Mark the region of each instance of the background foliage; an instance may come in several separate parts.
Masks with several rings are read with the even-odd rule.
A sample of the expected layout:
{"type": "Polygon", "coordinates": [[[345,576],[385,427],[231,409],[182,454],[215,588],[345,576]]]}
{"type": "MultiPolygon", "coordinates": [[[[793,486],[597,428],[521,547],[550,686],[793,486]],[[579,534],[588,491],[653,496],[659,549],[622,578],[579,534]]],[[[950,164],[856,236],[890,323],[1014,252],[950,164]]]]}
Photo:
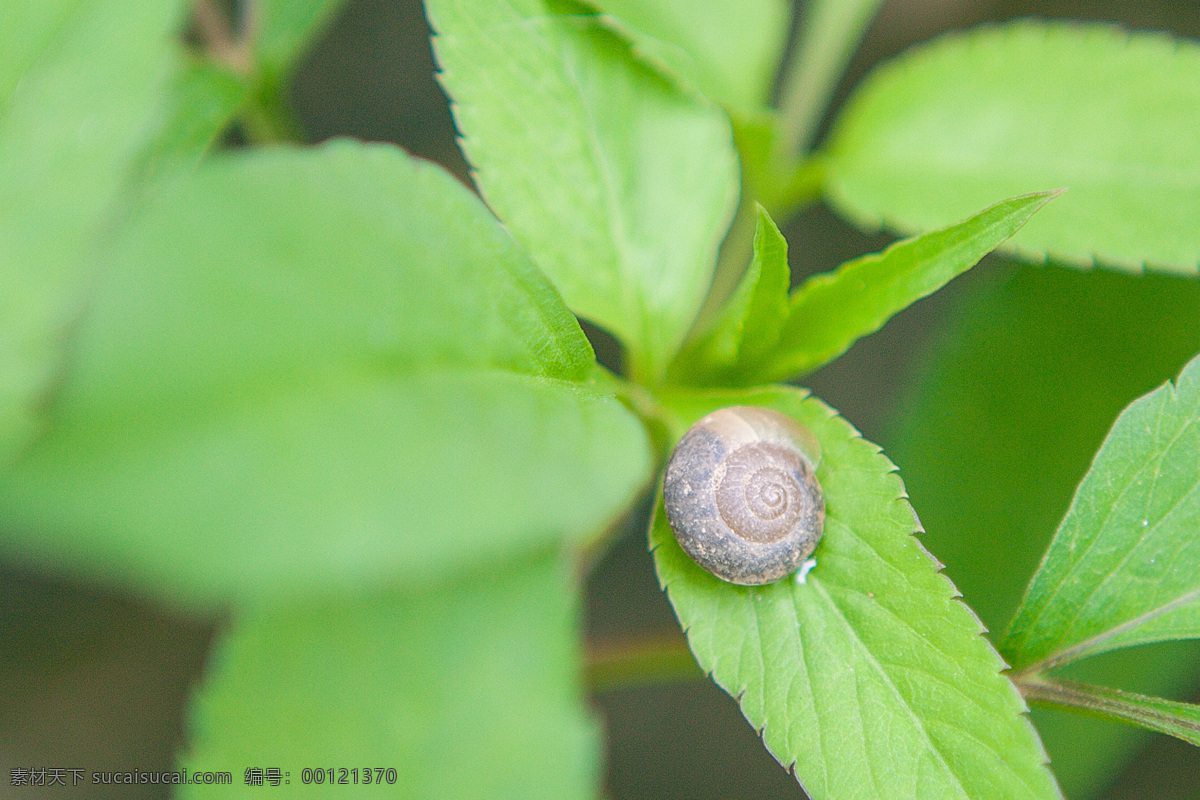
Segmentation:
{"type": "MultiPolygon", "coordinates": [[[[1011,614],[1025,581],[1079,479],[1117,412],[1135,397],[1174,375],[1196,349],[1200,307],[1193,283],[1169,277],[1078,273],[1005,265],[995,260],[957,286],[954,293],[913,310],[806,382],[887,450],[898,465],[928,531],[922,541],[941,558],[968,601],[994,629],[1011,614]],[[1063,303],[1079,311],[1079,319],[1064,318],[1063,303]],[[1003,539],[1003,570],[994,554],[1003,539]],[[970,529],[977,534],[968,541],[957,532],[970,529]],[[1017,541],[1003,535],[1013,531],[1024,534],[1017,541]]],[[[399,141],[465,172],[452,146],[444,104],[432,84],[420,8],[358,2],[334,19],[328,3],[277,4],[293,14],[273,17],[252,60],[261,70],[251,78],[197,67],[174,76],[178,102],[194,104],[197,95],[212,105],[209,125],[173,127],[171,114],[153,112],[135,102],[139,91],[100,75],[84,100],[106,104],[108,90],[129,99],[124,125],[150,127],[149,118],[167,120],[147,153],[103,153],[103,135],[84,166],[100,171],[134,168],[165,176],[194,158],[209,132],[249,93],[267,96],[292,88],[302,127],[313,140],[338,132],[399,141]],[[290,61],[323,21],[332,26],[293,79],[290,61]],[[406,39],[418,64],[401,66],[387,60],[406,39]],[[346,101],[372,86],[380,93],[355,106],[346,101]],[[346,69],[353,91],[331,90],[346,69]],[[427,99],[431,118],[415,113],[418,98],[427,99]]],[[[170,762],[182,684],[200,668],[199,654],[212,624],[200,616],[185,619],[121,596],[95,594],[86,580],[64,586],[31,570],[30,562],[18,560],[3,573],[2,666],[13,690],[0,708],[3,730],[23,732],[22,741],[0,736],[0,762],[53,761],[53,729],[43,721],[49,697],[66,706],[61,713],[95,723],[96,686],[112,673],[127,675],[131,693],[108,692],[113,710],[122,712],[127,723],[94,743],[97,769],[128,759],[140,765],[156,753],[164,766],[170,762]],[[104,622],[92,629],[81,609],[104,622]]],[[[672,690],[631,688],[596,696],[609,724],[612,759],[606,781],[613,796],[666,796],[669,791],[692,797],[771,791],[794,796],[797,788],[763,752],[729,700],[705,682],[672,690]],[[719,756],[722,730],[748,746],[746,752],[719,756]],[[759,763],[763,772],[712,770],[713,762],[759,763]],[[725,771],[746,782],[732,789],[717,780],[725,771]],[[686,713],[697,723],[657,727],[686,713]],[[709,708],[725,723],[698,719],[709,708]]],[[[304,642],[318,658],[323,637],[338,637],[340,647],[368,648],[371,621],[402,613],[417,599],[369,591],[352,601],[372,614],[354,616],[361,629],[338,622],[345,609],[335,602],[295,612],[281,621],[268,606],[235,621],[242,633],[211,656],[220,673],[205,701],[205,715],[217,720],[232,698],[267,683],[285,690],[262,696],[261,720],[268,726],[273,715],[294,716],[305,697],[287,692],[288,676],[263,675],[244,657],[265,625],[293,633],[292,648],[304,642]]],[[[649,572],[643,540],[636,534],[606,554],[590,586],[588,631],[598,653],[624,631],[658,629],[666,637],[679,636],[649,572]]],[[[1106,766],[1129,758],[1131,729],[1043,714],[1038,718],[1069,794],[1078,797],[1113,780],[1106,766]],[[1096,744],[1083,752],[1065,745],[1082,737],[1096,744]]],[[[1082,666],[1098,680],[1151,693],[1185,696],[1195,677],[1189,669],[1164,670],[1164,664],[1195,664],[1194,653],[1176,646],[1149,657],[1142,651],[1082,666]]],[[[797,272],[826,270],[846,258],[881,248],[883,240],[866,241],[816,208],[786,230],[797,272]]],[[[504,613],[505,622],[548,631],[546,659],[569,658],[554,630],[568,630],[576,610],[564,603],[562,566],[547,558],[519,577],[546,594],[537,619],[521,620],[504,613]]],[[[514,693],[511,701],[546,708],[565,754],[595,738],[595,729],[569,712],[571,691],[539,693],[546,681],[530,674],[527,695],[514,693]]],[[[39,186],[46,196],[28,208],[85,200],[100,208],[114,199],[103,174],[86,180],[101,196],[77,198],[78,167],[54,163],[19,179],[39,186]]],[[[845,87],[862,73],[866,60],[897,49],[905,42],[891,37],[898,30],[923,39],[935,27],[901,4],[887,5],[845,87]]],[[[692,81],[736,109],[761,100],[761,82],[723,83],[721,74],[694,74],[670,52],[658,54],[685,81],[692,81]]],[[[59,513],[112,514],[121,512],[119,474],[90,474],[97,483],[66,496],[59,513]],[[111,509],[84,499],[111,498],[111,509]]],[[[1090,15],[1197,34],[1190,16],[1173,21],[1170,6],[1115,7],[1098,4],[1085,10],[1090,15]]],[[[584,383],[579,342],[564,344],[565,356],[552,366],[522,359],[510,351],[492,355],[507,367],[584,383]]],[[[437,602],[444,626],[480,642],[499,628],[468,633],[464,628],[480,621],[479,599],[457,596],[452,587],[437,602]]],[[[212,209],[210,218],[168,193],[150,201],[157,214],[222,231],[220,213],[235,219],[248,209],[212,209]]],[[[284,185],[271,191],[293,198],[287,214],[311,201],[313,217],[324,218],[359,199],[330,197],[313,186],[284,185]]],[[[423,689],[438,682],[378,652],[379,662],[358,663],[364,681],[379,681],[386,662],[404,695],[405,677],[423,689]]],[[[119,26],[95,26],[83,7],[76,21],[103,52],[122,52],[136,71],[163,53],[128,51],[100,37],[119,26]]],[[[145,558],[149,575],[173,563],[170,553],[138,553],[136,542],[108,542],[98,552],[145,558]]],[[[117,308],[136,290],[138,270],[154,249],[139,250],[133,245],[122,257],[132,281],[105,301],[117,308]]],[[[1143,768],[1137,780],[1154,797],[1171,797],[1171,769],[1143,768]]],[[[445,655],[462,670],[453,687],[487,688],[476,663],[459,652],[445,655]]],[[[331,574],[355,581],[377,564],[367,522],[361,561],[331,574]]],[[[195,764],[213,764],[235,757],[236,741],[211,749],[201,730],[195,764]]],[[[982,10],[1007,19],[1023,9],[949,6],[949,24],[966,25],[982,10]]],[[[32,338],[34,351],[55,346],[40,337],[45,325],[34,315],[3,335],[32,338]]],[[[183,369],[144,389],[148,405],[169,399],[172,382],[190,377],[183,369]]],[[[99,446],[142,446],[116,418],[99,446]]],[[[207,565],[208,574],[262,589],[253,570],[241,576],[219,562],[207,565]]],[[[342,379],[357,393],[360,373],[350,370],[330,383],[300,380],[302,388],[338,391],[342,379]]],[[[510,586],[490,586],[484,607],[503,613],[510,586]]],[[[53,121],[51,127],[86,132],[86,103],[80,102],[78,119],[53,121]]],[[[35,389],[52,378],[34,367],[12,371],[35,389]]],[[[67,395],[71,402],[102,404],[82,380],[67,395]]],[[[4,430],[6,446],[14,449],[30,434],[23,423],[4,430]]],[[[267,114],[247,124],[278,131],[294,122],[267,114]]],[[[1006,194],[1003,190],[950,213],[948,223],[1006,194]]],[[[72,244],[66,240],[58,250],[64,280],[71,280],[72,244]]],[[[853,175],[842,175],[842,205],[854,209],[853,175]]],[[[296,389],[292,364],[280,363],[280,388],[296,389]]],[[[462,702],[485,708],[497,697],[466,691],[462,702]]],[[[583,772],[558,778],[587,784],[592,766],[573,760],[583,772]]],[[[1195,753],[1184,751],[1178,775],[1194,774],[1195,753]]],[[[662,364],[653,347],[641,369],[652,375],[662,364]]],[[[243,545],[227,531],[195,531],[200,538],[225,535],[233,548],[243,545]]],[[[260,541],[260,564],[274,564],[275,551],[260,541]]],[[[241,354],[231,344],[228,362],[212,369],[236,368],[241,354]]],[[[300,283],[297,292],[327,293],[330,287],[300,283]]],[[[502,635],[487,657],[506,658],[502,635]]],[[[700,182],[721,177],[719,168],[693,175],[700,182]]],[[[667,163],[660,169],[696,172],[689,164],[667,163]]],[[[174,19],[139,19],[139,24],[168,26],[174,19]]],[[[108,334],[137,341],[136,320],[134,329],[108,334]]],[[[0,168],[31,170],[40,165],[13,162],[0,168]]],[[[243,251],[248,242],[233,238],[228,251],[243,251]]],[[[720,188],[711,190],[708,206],[719,207],[720,188]]],[[[54,475],[43,475],[41,487],[60,486],[54,475]]],[[[680,334],[669,327],[660,332],[667,343],[680,334]]],[[[1154,742],[1160,751],[1174,752],[1168,739],[1154,742]]],[[[75,741],[61,744],[66,754],[79,752],[75,741]]],[[[83,355],[84,377],[89,358],[104,358],[104,352],[83,355]]],[[[1186,797],[1191,788],[1180,780],[1177,796],[1186,797]]],[[[201,275],[222,265],[196,264],[201,275]]],[[[189,322],[185,315],[171,320],[185,330],[189,322]]],[[[13,389],[18,397],[29,395],[19,381],[13,389]]],[[[27,473],[21,487],[39,487],[27,473]]],[[[20,228],[21,208],[8,217],[20,228]]],[[[494,743],[479,741],[478,749],[494,751],[494,743]]],[[[136,437],[154,437],[155,430],[138,430],[136,437]]],[[[313,508],[328,513],[328,497],[313,508]]],[[[188,409],[203,421],[206,409],[188,409]]],[[[125,60],[108,65],[117,74],[125,60]]],[[[383,239],[395,233],[382,223],[383,239]]],[[[335,149],[326,153],[335,170],[335,149]]],[[[64,543],[63,556],[77,557],[64,543]]],[[[197,291],[185,283],[177,292],[197,291]]],[[[642,257],[633,247],[624,256],[642,257]]],[[[370,245],[386,251],[386,241],[370,245]]]]}

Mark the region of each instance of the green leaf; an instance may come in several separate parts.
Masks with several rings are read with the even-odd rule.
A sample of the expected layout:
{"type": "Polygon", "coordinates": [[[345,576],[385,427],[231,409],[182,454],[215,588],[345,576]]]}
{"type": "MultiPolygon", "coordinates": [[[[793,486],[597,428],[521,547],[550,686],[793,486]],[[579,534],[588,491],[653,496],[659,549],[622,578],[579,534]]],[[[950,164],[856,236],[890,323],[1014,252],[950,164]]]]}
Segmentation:
{"type": "Polygon", "coordinates": [[[1027,699],[1062,706],[1068,709],[1098,716],[1111,717],[1151,730],[1174,736],[1200,747],[1200,706],[1194,704],[1175,702],[1119,690],[1045,678],[1023,682],[1023,690],[1027,699]]]}
{"type": "Polygon", "coordinates": [[[782,380],[811,371],[841,355],[858,339],[879,329],[888,319],[917,300],[927,296],[976,264],[981,258],[1020,229],[1056,192],[1045,192],[1001,201],[957,225],[892,244],[886,251],[850,261],[833,272],[812,277],[794,292],[777,348],[755,361],[744,361],[734,380],[744,383],[767,380],[782,380]]]}
{"type": "Polygon", "coordinates": [[[829,195],[842,211],[865,225],[883,223],[906,232],[940,227],[995,198],[1060,186],[1070,190],[1012,240],[1013,251],[1039,262],[1045,258],[1086,267],[1096,263],[1128,271],[1156,270],[1196,276],[1200,260],[1200,149],[1195,146],[1200,123],[1200,47],[1195,42],[1095,25],[1023,22],[948,36],[885,65],[869,78],[846,106],[829,144],[829,195]]]}
{"type": "Polygon", "coordinates": [[[144,185],[153,185],[180,170],[192,169],[212,146],[220,134],[230,125],[248,97],[249,87],[244,79],[211,62],[197,62],[188,65],[176,78],[166,98],[162,126],[143,155],[139,175],[144,185]]]}
{"type": "MultiPolygon", "coordinates": [[[[927,531],[923,538],[989,629],[1004,631],[1074,492],[1117,414],[1133,399],[1175,374],[1200,348],[1200,282],[1159,275],[1131,276],[1113,273],[1007,266],[975,273],[948,296],[956,298],[926,355],[883,440],[905,477],[905,483],[927,531]]],[[[1035,707],[1033,717],[1067,796],[1084,799],[1106,786],[1140,739],[1140,731],[1035,707]]],[[[1200,650],[1190,641],[1108,653],[1064,668],[1077,680],[1121,687],[1149,695],[1184,696],[1193,688],[1200,650]]]]}
{"type": "Polygon", "coordinates": [[[305,49],[317,39],[344,4],[344,0],[263,0],[261,7],[262,18],[259,32],[255,41],[255,58],[258,68],[277,75],[285,75],[295,68],[305,49]]]}
{"type": "Polygon", "coordinates": [[[108,228],[119,220],[117,198],[128,172],[150,132],[158,98],[167,85],[175,52],[172,37],[182,8],[179,0],[7,0],[0,4],[0,287],[0,465],[8,460],[35,435],[40,425],[38,408],[59,370],[65,330],[75,317],[92,255],[108,228]]]}
{"type": "Polygon", "coordinates": [[[430,0],[425,6],[435,32],[434,47],[477,182],[487,202],[557,286],[573,311],[610,329],[627,347],[634,372],[650,383],[659,378],[690,327],[710,282],[718,245],[732,215],[737,196],[737,168],[728,119],[717,107],[675,88],[632,57],[627,45],[592,16],[557,13],[558,3],[535,0],[498,4],[482,0],[430,0]]]}
{"type": "Polygon", "coordinates": [[[193,176],[155,198],[124,241],[80,331],[78,351],[50,431],[0,485],[1,541],[13,551],[80,567],[178,596],[266,595],[398,580],[424,582],[560,540],[589,536],[625,507],[649,477],[650,455],[641,423],[607,390],[593,384],[591,351],[576,322],[548,283],[473,195],[443,170],[392,149],[337,142],[314,150],[273,149],[205,161],[193,176]]]}
{"type": "Polygon", "coordinates": [[[788,290],[790,286],[790,273],[787,257],[787,242],[763,206],[758,206],[753,258],[747,271],[710,331],[687,348],[672,365],[673,379],[680,383],[721,382],[737,364],[755,362],[776,344],[788,312],[788,290]]]}
{"type": "Polygon", "coordinates": [[[191,772],[233,770],[234,789],[185,785],[181,798],[243,795],[245,767],[277,767],[288,775],[287,797],[329,797],[329,786],[304,783],[304,768],[360,770],[346,775],[352,796],[423,800],[473,798],[583,798],[594,796],[599,770],[597,726],[584,707],[578,668],[578,612],[573,577],[561,558],[542,557],[513,569],[414,595],[388,591],[286,608],[241,611],[217,646],[208,676],[192,707],[190,747],[181,764],[191,772]],[[392,784],[361,786],[367,769],[393,769],[392,784]]]}
{"type": "Polygon", "coordinates": [[[1200,440],[1200,361],[1197,357],[1182,371],[1176,388],[1169,383],[1134,402],[1118,418],[1078,491],[1052,542],[1002,645],[1015,668],[1045,668],[1116,648],[1169,639],[1200,638],[1200,440]]]}
{"type": "Polygon", "coordinates": [[[725,584],[698,567],[680,550],[662,514],[661,499],[650,534],[658,573],[701,666],[735,698],[776,759],[791,767],[812,800],[849,797],[934,798],[1060,797],[1018,692],[1000,672],[1002,661],[981,635],[984,629],[913,534],[921,530],[893,465],[828,407],[797,390],[780,387],[735,394],[694,395],[669,404],[678,415],[675,432],[706,411],[729,404],[769,405],[808,425],[822,444],[823,456],[817,474],[825,494],[827,514],[824,536],[814,554],[816,564],[802,582],[792,578],[759,588],[725,584]]]}
{"type": "Polygon", "coordinates": [[[791,9],[785,0],[708,0],[698,3],[687,0],[584,0],[587,4],[610,16],[604,21],[631,42],[637,54],[686,87],[694,87],[740,116],[752,115],[767,105],[789,30],[791,9]]]}

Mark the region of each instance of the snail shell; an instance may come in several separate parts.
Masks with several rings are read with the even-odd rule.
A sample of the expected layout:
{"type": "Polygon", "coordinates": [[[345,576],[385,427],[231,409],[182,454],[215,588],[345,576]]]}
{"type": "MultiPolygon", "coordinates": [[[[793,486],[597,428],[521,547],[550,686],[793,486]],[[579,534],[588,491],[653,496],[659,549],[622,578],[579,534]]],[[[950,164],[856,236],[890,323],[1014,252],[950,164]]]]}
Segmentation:
{"type": "Polygon", "coordinates": [[[667,518],[681,547],[701,566],[723,580],[740,585],[767,585],[793,572],[812,553],[822,533],[825,513],[823,494],[814,474],[821,455],[819,445],[810,431],[781,413],[760,407],[736,406],[717,410],[695,423],[678,442],[667,466],[663,490],[667,518]]]}

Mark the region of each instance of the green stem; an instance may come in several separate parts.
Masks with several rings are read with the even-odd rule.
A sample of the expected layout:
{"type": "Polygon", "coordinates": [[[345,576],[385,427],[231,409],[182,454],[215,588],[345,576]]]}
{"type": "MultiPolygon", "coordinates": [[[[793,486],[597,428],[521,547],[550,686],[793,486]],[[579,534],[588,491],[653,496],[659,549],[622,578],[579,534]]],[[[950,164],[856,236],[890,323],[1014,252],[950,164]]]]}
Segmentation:
{"type": "Polygon", "coordinates": [[[305,138],[302,128],[292,112],[288,102],[284,82],[276,76],[263,74],[260,78],[258,90],[243,111],[240,119],[246,139],[255,144],[262,144],[274,142],[304,142],[305,138]]]}
{"type": "Polygon", "coordinates": [[[693,335],[705,331],[735,288],[751,259],[756,218],[753,201],[762,199],[778,223],[783,223],[818,197],[823,174],[818,161],[804,158],[834,89],[863,32],[883,0],[812,0],[798,41],[784,72],[778,127],[768,168],[759,178],[767,185],[756,187],[753,175],[743,174],[743,197],[735,218],[721,248],[711,286],[692,330],[693,335]]]}
{"type": "Polygon", "coordinates": [[[1115,689],[1050,678],[1040,674],[1021,673],[1011,677],[1026,700],[1054,705],[1090,715],[1118,719],[1151,730],[1174,736],[1200,747],[1200,706],[1161,699],[1115,689]]]}
{"type": "Polygon", "coordinates": [[[776,194],[762,202],[778,225],[784,225],[797,214],[816,201],[820,196],[825,181],[825,168],[821,158],[811,157],[806,159],[791,173],[786,182],[776,187],[776,194]]]}
{"type": "Polygon", "coordinates": [[[812,146],[816,131],[844,70],[882,0],[809,0],[799,38],[783,74],[779,107],[780,131],[773,159],[778,166],[795,165],[812,146]]]}
{"type": "Polygon", "coordinates": [[[223,10],[217,7],[215,0],[193,0],[193,15],[208,58],[236,74],[246,77],[250,75],[253,69],[253,59],[251,41],[240,35],[235,35],[232,25],[223,10]]]}
{"type": "Polygon", "coordinates": [[[194,0],[193,11],[207,58],[255,85],[253,96],[240,113],[239,121],[246,139],[255,144],[283,141],[304,141],[303,133],[288,104],[284,77],[265,70],[256,60],[257,45],[261,30],[263,13],[262,0],[244,0],[240,6],[236,29],[222,9],[218,8],[214,0],[194,0]]]}
{"type": "MultiPolygon", "coordinates": [[[[689,338],[703,334],[713,322],[725,303],[735,290],[751,261],[757,218],[753,201],[757,196],[754,184],[743,175],[744,198],[721,246],[711,285],[691,330],[689,338]]],[[[778,225],[782,225],[817,199],[824,179],[823,167],[818,159],[806,159],[791,175],[787,182],[776,188],[776,193],[759,198],[778,225]]]]}
{"type": "Polygon", "coordinates": [[[692,329],[693,334],[706,330],[734,290],[751,261],[756,223],[754,199],[749,191],[743,191],[743,197],[729,230],[721,246],[711,284],[702,306],[698,313],[692,329]]]}
{"type": "Polygon", "coordinates": [[[240,40],[246,44],[251,50],[257,45],[261,31],[263,16],[263,0],[242,0],[239,16],[240,40]]]}
{"type": "Polygon", "coordinates": [[[589,645],[586,663],[586,680],[591,691],[600,692],[630,687],[702,679],[706,676],[700,669],[682,637],[675,633],[624,641],[601,643],[589,645]]]}

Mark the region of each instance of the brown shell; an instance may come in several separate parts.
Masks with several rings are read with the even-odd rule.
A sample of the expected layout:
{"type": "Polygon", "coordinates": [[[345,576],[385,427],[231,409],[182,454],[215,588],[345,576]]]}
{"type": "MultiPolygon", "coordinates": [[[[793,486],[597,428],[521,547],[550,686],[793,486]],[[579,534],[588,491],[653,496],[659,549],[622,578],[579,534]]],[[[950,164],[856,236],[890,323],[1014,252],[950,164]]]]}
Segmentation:
{"type": "Polygon", "coordinates": [[[667,467],[663,490],[667,518],[681,547],[701,566],[723,580],[742,585],[765,585],[793,573],[815,548],[824,528],[824,497],[814,474],[820,459],[820,448],[812,432],[781,413],[760,407],[734,406],[713,412],[693,425],[677,443],[667,467]]]}

